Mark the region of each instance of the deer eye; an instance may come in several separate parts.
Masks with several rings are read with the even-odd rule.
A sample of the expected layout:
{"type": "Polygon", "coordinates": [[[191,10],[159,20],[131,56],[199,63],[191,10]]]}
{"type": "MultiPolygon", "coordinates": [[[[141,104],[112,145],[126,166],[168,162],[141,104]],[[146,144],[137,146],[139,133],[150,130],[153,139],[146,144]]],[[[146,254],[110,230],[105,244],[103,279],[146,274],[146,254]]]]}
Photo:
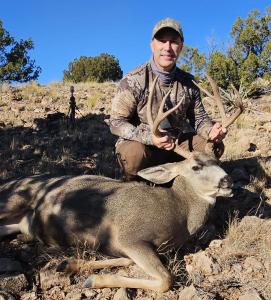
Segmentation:
{"type": "Polygon", "coordinates": [[[196,171],[200,171],[202,168],[202,166],[198,165],[196,165],[192,167],[192,170],[196,171]]]}

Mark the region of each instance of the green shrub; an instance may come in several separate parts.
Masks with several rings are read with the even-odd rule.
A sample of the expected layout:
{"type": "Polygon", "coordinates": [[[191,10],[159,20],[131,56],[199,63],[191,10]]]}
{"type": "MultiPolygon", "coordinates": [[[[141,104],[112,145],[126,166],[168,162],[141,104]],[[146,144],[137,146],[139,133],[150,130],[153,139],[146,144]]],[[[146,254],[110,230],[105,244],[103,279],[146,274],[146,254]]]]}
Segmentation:
{"type": "Polygon", "coordinates": [[[98,56],[94,57],[90,57],[82,56],[78,59],[76,59],[68,65],[68,70],[64,70],[64,74],[63,79],[64,82],[75,82],[73,83],[92,81],[99,82],[112,81],[116,81],[122,78],[123,73],[119,65],[119,61],[113,56],[106,53],[103,53],[98,56]]]}

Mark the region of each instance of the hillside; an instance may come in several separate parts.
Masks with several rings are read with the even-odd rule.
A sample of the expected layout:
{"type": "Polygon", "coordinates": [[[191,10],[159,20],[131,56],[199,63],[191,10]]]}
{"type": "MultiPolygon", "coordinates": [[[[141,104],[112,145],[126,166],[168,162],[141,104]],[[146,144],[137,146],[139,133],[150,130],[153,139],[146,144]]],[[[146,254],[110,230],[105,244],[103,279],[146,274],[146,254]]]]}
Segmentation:
{"type": "MultiPolygon", "coordinates": [[[[221,160],[223,168],[230,174],[234,182],[234,197],[229,199],[219,199],[207,223],[198,235],[177,253],[162,253],[163,258],[176,277],[173,289],[162,295],[140,290],[107,289],[99,290],[82,289],[82,284],[88,274],[64,275],[55,272],[56,265],[65,257],[74,256],[87,259],[94,259],[98,255],[90,252],[82,244],[75,249],[69,249],[65,252],[46,247],[23,236],[13,236],[0,241],[0,296],[6,294],[7,299],[89,299],[178,299],[182,300],[220,299],[237,300],[260,299],[271,300],[271,294],[271,222],[271,95],[266,95],[256,99],[245,99],[244,103],[246,110],[231,127],[225,141],[226,150],[221,160]]],[[[120,179],[121,175],[114,154],[114,145],[117,137],[112,136],[105,121],[110,115],[111,100],[116,90],[116,85],[112,83],[96,84],[98,83],[75,84],[75,96],[78,107],[75,130],[70,127],[67,118],[70,94],[70,86],[59,83],[41,86],[34,83],[23,86],[13,87],[6,85],[1,86],[0,109],[1,116],[0,125],[0,181],[5,182],[14,178],[49,172],[56,175],[69,174],[98,174],[120,179]]],[[[133,266],[113,271],[122,274],[139,275],[141,270],[133,266]]],[[[213,106],[208,102],[204,102],[209,113],[218,118],[213,106]]]]}
{"type": "Polygon", "coordinates": [[[0,102],[1,117],[1,158],[3,163],[0,168],[1,179],[5,180],[15,177],[48,172],[55,174],[104,174],[112,177],[116,176],[115,167],[113,160],[115,138],[110,133],[104,119],[109,118],[110,102],[116,88],[115,84],[84,84],[75,86],[75,95],[78,107],[76,127],[74,131],[69,126],[67,115],[69,107],[70,87],[57,83],[46,86],[39,86],[35,84],[18,87],[3,86],[0,102]],[[110,165],[104,165],[105,160],[110,165]]]}

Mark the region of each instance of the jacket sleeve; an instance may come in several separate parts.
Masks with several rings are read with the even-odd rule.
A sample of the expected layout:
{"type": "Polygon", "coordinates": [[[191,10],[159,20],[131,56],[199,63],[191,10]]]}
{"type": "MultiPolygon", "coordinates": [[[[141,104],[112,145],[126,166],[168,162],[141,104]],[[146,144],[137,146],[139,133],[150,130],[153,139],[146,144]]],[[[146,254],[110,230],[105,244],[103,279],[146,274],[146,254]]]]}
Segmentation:
{"type": "Polygon", "coordinates": [[[137,127],[132,124],[132,119],[136,117],[137,111],[137,107],[139,99],[138,95],[140,94],[139,87],[134,83],[130,81],[125,77],[120,83],[119,87],[115,96],[112,101],[112,108],[110,120],[110,129],[113,134],[118,136],[124,139],[137,141],[147,145],[152,145],[151,131],[149,126],[146,124],[141,124],[137,127]]]}
{"type": "Polygon", "coordinates": [[[192,123],[197,133],[205,139],[208,140],[209,136],[209,133],[213,125],[212,122],[204,108],[201,98],[199,89],[198,88],[194,86],[192,89],[192,101],[187,113],[188,117],[192,123]]]}

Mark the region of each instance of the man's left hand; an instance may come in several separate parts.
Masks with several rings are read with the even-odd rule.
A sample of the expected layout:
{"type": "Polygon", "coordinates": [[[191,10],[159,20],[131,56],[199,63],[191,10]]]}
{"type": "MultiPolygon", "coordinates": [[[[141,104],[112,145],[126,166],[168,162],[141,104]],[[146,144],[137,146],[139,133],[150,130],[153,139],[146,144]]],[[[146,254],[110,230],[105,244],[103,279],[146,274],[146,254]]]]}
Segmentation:
{"type": "Polygon", "coordinates": [[[211,130],[209,134],[209,140],[214,142],[216,143],[220,143],[225,137],[227,133],[227,129],[223,127],[222,126],[220,123],[215,123],[211,130]]]}

